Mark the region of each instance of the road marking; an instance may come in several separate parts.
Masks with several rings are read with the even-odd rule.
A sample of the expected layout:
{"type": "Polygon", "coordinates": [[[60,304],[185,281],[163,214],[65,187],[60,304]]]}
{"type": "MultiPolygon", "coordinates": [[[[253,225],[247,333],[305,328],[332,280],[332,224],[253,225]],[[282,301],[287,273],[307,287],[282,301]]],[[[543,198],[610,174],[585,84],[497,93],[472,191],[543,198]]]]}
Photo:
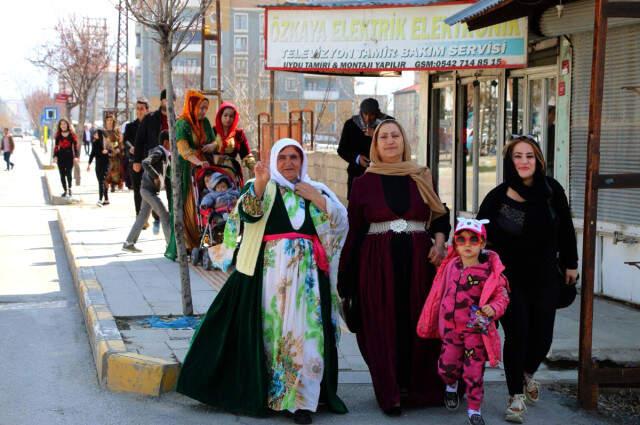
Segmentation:
{"type": "Polygon", "coordinates": [[[70,305],[65,299],[60,301],[40,302],[14,303],[4,303],[0,304],[0,311],[15,310],[45,309],[65,308],[70,305]]]}

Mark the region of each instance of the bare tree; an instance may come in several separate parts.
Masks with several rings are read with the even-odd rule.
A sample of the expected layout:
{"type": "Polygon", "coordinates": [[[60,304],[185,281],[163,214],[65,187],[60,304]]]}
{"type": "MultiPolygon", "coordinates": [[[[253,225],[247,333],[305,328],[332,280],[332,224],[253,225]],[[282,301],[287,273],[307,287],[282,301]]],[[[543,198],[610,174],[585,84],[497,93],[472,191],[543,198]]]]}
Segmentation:
{"type": "Polygon", "coordinates": [[[45,107],[53,104],[53,100],[47,91],[42,89],[37,89],[32,91],[24,97],[23,101],[28,112],[32,127],[38,131],[38,134],[41,134],[40,117],[45,107]]]}
{"type": "Polygon", "coordinates": [[[73,16],[67,19],[61,19],[54,28],[57,35],[56,39],[52,43],[42,46],[36,57],[29,60],[35,65],[46,69],[52,74],[56,75],[63,84],[70,89],[71,99],[67,105],[68,111],[77,106],[79,107],[79,129],[84,126],[88,101],[99,79],[110,63],[110,58],[113,46],[109,42],[106,21],[87,18],[79,19],[73,16]]]}
{"type": "Polygon", "coordinates": [[[178,154],[174,130],[176,120],[174,103],[175,99],[175,94],[173,81],[172,62],[191,42],[199,30],[199,24],[202,17],[212,4],[212,0],[201,0],[198,5],[194,7],[195,0],[125,0],[126,7],[137,22],[150,30],[153,39],[159,44],[161,53],[161,64],[164,86],[167,92],[168,110],[168,124],[172,155],[171,162],[172,175],[171,179],[173,203],[174,225],[181,282],[183,314],[192,316],[193,312],[187,253],[184,241],[184,196],[181,183],[182,179],[181,170],[178,165],[178,154]]]}

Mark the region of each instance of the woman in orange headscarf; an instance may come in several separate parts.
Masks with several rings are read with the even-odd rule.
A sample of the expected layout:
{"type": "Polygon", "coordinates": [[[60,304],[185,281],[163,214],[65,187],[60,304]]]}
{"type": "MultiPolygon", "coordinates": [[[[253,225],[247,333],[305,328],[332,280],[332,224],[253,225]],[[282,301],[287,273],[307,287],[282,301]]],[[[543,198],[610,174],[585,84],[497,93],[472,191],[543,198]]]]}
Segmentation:
{"type": "Polygon", "coordinates": [[[229,102],[223,102],[216,113],[216,119],[214,133],[214,144],[215,148],[214,152],[214,163],[221,165],[233,166],[233,162],[230,158],[234,160],[239,156],[244,166],[252,170],[256,162],[249,145],[248,140],[243,129],[238,127],[240,116],[239,112],[236,106],[229,102]]]}
{"type": "MultiPolygon", "coordinates": [[[[184,198],[184,217],[185,243],[188,252],[199,245],[199,232],[196,220],[196,211],[194,203],[194,196],[190,183],[190,179],[192,167],[209,166],[204,155],[214,153],[214,146],[211,142],[214,138],[213,130],[206,116],[210,101],[200,92],[195,90],[188,90],[185,96],[183,111],[176,123],[175,129],[178,153],[178,164],[182,172],[182,191],[184,198]]],[[[173,260],[177,257],[177,252],[173,230],[173,209],[171,209],[171,220],[172,236],[164,256],[173,260]]]]}

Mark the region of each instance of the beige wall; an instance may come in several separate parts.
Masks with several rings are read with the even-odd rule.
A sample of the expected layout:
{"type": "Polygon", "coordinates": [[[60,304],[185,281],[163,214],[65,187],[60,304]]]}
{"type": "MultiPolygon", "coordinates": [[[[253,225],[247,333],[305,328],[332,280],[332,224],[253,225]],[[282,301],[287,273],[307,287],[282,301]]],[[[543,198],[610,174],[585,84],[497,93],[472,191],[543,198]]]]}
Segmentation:
{"type": "Polygon", "coordinates": [[[308,173],[311,178],[327,185],[338,196],[346,207],[347,189],[347,163],[334,152],[307,152],[309,164],[308,165],[308,173]]]}

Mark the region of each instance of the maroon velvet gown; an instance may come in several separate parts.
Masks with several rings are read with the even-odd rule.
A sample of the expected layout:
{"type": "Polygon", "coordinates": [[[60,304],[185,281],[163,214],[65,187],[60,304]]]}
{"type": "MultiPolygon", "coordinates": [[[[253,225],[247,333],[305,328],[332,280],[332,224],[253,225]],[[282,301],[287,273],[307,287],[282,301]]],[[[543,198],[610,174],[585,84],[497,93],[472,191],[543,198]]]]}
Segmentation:
{"type": "Polygon", "coordinates": [[[417,322],[435,275],[435,267],[428,262],[428,254],[432,244],[430,236],[438,231],[447,234],[451,231],[448,214],[433,221],[428,232],[368,234],[369,224],[402,218],[406,220],[426,221],[430,214],[429,208],[421,199],[416,183],[408,176],[384,176],[368,173],[354,181],[348,209],[350,226],[349,233],[342,253],[338,286],[341,296],[354,299],[360,320],[356,334],[360,350],[369,368],[378,404],[385,410],[399,404],[403,393],[402,404],[415,406],[442,405],[444,385],[437,373],[437,361],[440,351],[440,341],[419,339],[416,333],[417,322]]]}

